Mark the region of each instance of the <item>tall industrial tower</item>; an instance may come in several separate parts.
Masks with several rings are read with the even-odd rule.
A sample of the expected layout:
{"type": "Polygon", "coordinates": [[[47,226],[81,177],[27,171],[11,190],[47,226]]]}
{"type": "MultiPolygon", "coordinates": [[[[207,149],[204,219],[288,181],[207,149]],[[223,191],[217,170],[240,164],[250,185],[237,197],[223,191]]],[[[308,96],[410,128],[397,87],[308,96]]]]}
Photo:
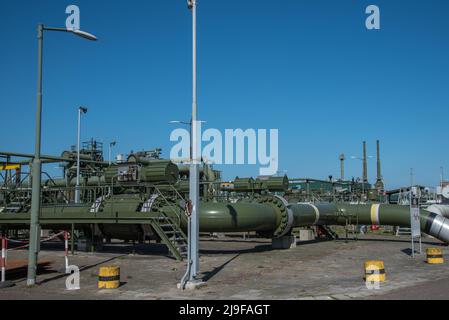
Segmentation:
{"type": "Polygon", "coordinates": [[[341,169],[340,180],[343,181],[344,181],[344,165],[345,159],[346,159],[344,154],[342,154],[339,156],[340,164],[340,171],[341,169]]]}
{"type": "Polygon", "coordinates": [[[368,183],[367,170],[367,162],[366,145],[366,141],[363,141],[363,184],[368,183]]]}
{"type": "Polygon", "coordinates": [[[377,141],[377,177],[375,185],[375,187],[379,192],[383,192],[385,187],[384,186],[383,177],[382,179],[381,170],[380,149],[380,143],[378,139],[377,141]]]}

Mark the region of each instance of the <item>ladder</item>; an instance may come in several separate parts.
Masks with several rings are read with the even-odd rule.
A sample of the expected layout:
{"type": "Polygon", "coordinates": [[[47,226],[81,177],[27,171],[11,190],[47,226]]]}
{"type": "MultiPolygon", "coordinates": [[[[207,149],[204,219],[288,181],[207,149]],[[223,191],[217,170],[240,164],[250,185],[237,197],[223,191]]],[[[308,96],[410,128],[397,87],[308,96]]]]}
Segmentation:
{"type": "Polygon", "coordinates": [[[402,227],[398,227],[396,231],[396,236],[407,235],[411,235],[411,228],[402,227]]]}
{"type": "Polygon", "coordinates": [[[352,236],[352,240],[358,240],[357,231],[358,225],[358,215],[354,218],[356,218],[355,225],[352,220],[353,216],[349,215],[350,216],[346,216],[345,229],[345,241],[348,241],[349,237],[348,237],[350,233],[352,236]]]}

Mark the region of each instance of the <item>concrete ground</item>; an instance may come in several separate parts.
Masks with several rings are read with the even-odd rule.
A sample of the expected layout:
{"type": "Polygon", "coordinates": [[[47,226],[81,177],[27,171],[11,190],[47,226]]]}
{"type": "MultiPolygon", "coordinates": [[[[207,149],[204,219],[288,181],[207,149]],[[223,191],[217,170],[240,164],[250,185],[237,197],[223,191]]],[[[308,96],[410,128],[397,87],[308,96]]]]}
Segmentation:
{"type": "MultiPolygon", "coordinates": [[[[410,243],[408,238],[380,235],[363,236],[357,241],[332,241],[301,243],[294,249],[284,250],[272,250],[270,240],[258,239],[243,240],[239,238],[201,239],[201,263],[202,277],[208,282],[206,287],[192,291],[180,291],[176,286],[185,272],[185,262],[179,262],[167,256],[166,246],[156,244],[137,246],[135,255],[131,252],[132,246],[125,244],[106,245],[102,252],[94,253],[78,252],[69,258],[71,264],[77,265],[82,270],[80,290],[70,291],[65,288],[66,275],[60,272],[64,266],[64,260],[62,243],[43,245],[39,259],[52,261],[50,268],[38,276],[39,285],[28,289],[24,275],[15,275],[15,287],[0,289],[0,300],[9,299],[331,299],[335,300],[360,299],[449,299],[449,264],[433,265],[425,264],[425,254],[419,255],[413,260],[410,256],[410,243]],[[363,263],[368,260],[384,260],[387,280],[379,289],[367,289],[363,280],[363,263]],[[99,266],[115,265],[120,267],[122,285],[116,290],[97,289],[97,279],[99,266]]],[[[447,262],[449,249],[433,238],[423,238],[423,252],[428,247],[441,247],[447,262]]],[[[26,259],[28,251],[10,251],[7,259],[26,259]]]]}

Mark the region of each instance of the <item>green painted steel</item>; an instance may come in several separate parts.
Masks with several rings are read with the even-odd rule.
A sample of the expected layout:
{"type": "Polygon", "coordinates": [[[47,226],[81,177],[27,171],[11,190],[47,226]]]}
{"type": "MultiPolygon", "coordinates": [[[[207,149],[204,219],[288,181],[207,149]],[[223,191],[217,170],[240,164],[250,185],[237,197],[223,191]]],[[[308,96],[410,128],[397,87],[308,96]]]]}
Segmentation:
{"type": "MultiPolygon", "coordinates": [[[[225,202],[202,202],[200,212],[200,232],[238,232],[255,231],[267,236],[276,237],[284,234],[294,227],[318,225],[345,225],[349,218],[355,223],[367,225],[375,224],[410,227],[410,210],[408,206],[380,204],[359,205],[319,203],[315,204],[304,203],[294,204],[287,204],[279,197],[267,195],[251,199],[246,199],[235,203],[225,202]]],[[[161,217],[169,217],[173,225],[178,226],[185,231],[187,223],[185,212],[180,200],[167,199],[161,194],[153,204],[151,209],[147,212],[142,211],[144,203],[148,200],[139,193],[114,195],[106,199],[97,206],[90,204],[42,206],[39,217],[40,223],[45,227],[76,224],[112,224],[151,225],[156,229],[155,225],[161,217]]],[[[440,238],[445,241],[447,232],[442,233],[439,229],[446,230],[449,223],[443,218],[436,218],[433,213],[421,210],[421,225],[422,231],[440,238]],[[442,225],[438,230],[430,230],[442,225]]],[[[2,212],[0,216],[0,225],[21,226],[29,226],[30,212],[8,213],[2,212]]],[[[112,237],[114,233],[111,228],[107,228],[112,237]]]]}
{"type": "MultiPolygon", "coordinates": [[[[348,217],[352,217],[352,221],[356,221],[362,225],[369,225],[373,224],[380,225],[387,225],[403,227],[410,227],[410,208],[406,206],[383,204],[361,204],[357,205],[347,204],[296,204],[289,206],[294,213],[294,226],[319,224],[320,225],[346,225],[348,217]],[[317,210],[318,212],[318,220],[317,217],[317,210]]],[[[432,214],[422,209],[420,213],[421,227],[422,231],[427,233],[429,224],[433,219],[432,214]]]]}
{"type": "Polygon", "coordinates": [[[262,189],[266,189],[270,191],[271,192],[284,192],[288,189],[289,185],[289,181],[288,177],[285,175],[282,177],[261,177],[257,178],[255,183],[260,187],[257,188],[262,189]]]}
{"type": "Polygon", "coordinates": [[[242,178],[236,177],[233,182],[234,187],[233,189],[237,191],[249,191],[253,190],[255,186],[254,184],[255,182],[253,178],[242,178]]]}
{"type": "MultiPolygon", "coordinates": [[[[200,213],[200,232],[235,232],[258,231],[263,231],[267,232],[272,231],[278,226],[278,216],[276,211],[273,207],[257,203],[250,203],[240,202],[236,203],[212,202],[201,202],[200,213]]],[[[186,228],[187,221],[183,218],[182,223],[183,228],[186,228]]],[[[164,209],[168,215],[174,215],[168,209],[164,209]]]]}
{"type": "Polygon", "coordinates": [[[178,179],[179,174],[178,167],[172,162],[168,160],[146,160],[144,165],[134,162],[122,163],[109,166],[105,171],[105,179],[106,183],[113,183],[115,184],[121,180],[117,179],[118,175],[127,170],[130,176],[128,181],[155,183],[167,183],[174,184],[178,179]],[[134,169],[135,171],[135,177],[131,176],[134,169]]]}

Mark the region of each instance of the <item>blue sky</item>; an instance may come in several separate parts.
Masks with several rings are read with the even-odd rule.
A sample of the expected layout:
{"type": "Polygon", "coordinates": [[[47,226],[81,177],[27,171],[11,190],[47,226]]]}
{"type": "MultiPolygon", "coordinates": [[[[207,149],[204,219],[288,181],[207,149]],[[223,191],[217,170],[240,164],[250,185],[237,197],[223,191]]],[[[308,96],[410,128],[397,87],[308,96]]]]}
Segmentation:
{"type": "MultiPolygon", "coordinates": [[[[207,121],[206,128],[279,128],[279,169],[292,177],[308,176],[322,178],[339,175],[339,153],[360,156],[362,140],[368,141],[368,155],[375,155],[375,139],[382,140],[383,174],[388,188],[409,184],[409,169],[414,168],[417,182],[428,185],[437,185],[441,165],[449,172],[448,120],[449,114],[449,20],[447,16],[449,2],[442,0],[424,1],[382,0],[291,0],[271,1],[267,0],[221,1],[199,0],[198,17],[198,93],[200,118],[207,121]],[[365,27],[365,8],[370,4],[379,5],[381,12],[381,31],[368,31],[365,27]]],[[[83,139],[94,137],[106,143],[117,139],[116,151],[120,153],[162,147],[167,157],[172,144],[169,140],[170,133],[175,127],[167,123],[174,119],[189,120],[191,104],[191,16],[183,0],[147,1],[64,0],[14,1],[0,0],[0,111],[2,115],[0,150],[32,153],[34,149],[34,132],[36,89],[36,25],[41,22],[50,26],[65,26],[65,6],[76,3],[81,9],[81,28],[97,35],[100,40],[94,43],[63,33],[45,33],[42,154],[58,154],[76,142],[76,118],[78,105],[86,105],[90,111],[83,119],[83,139]]],[[[258,175],[258,166],[222,166],[225,177],[258,175]]],[[[361,175],[361,161],[348,159],[346,167],[346,177],[361,175]]],[[[369,177],[372,182],[375,177],[375,160],[369,160],[369,177]]]]}

